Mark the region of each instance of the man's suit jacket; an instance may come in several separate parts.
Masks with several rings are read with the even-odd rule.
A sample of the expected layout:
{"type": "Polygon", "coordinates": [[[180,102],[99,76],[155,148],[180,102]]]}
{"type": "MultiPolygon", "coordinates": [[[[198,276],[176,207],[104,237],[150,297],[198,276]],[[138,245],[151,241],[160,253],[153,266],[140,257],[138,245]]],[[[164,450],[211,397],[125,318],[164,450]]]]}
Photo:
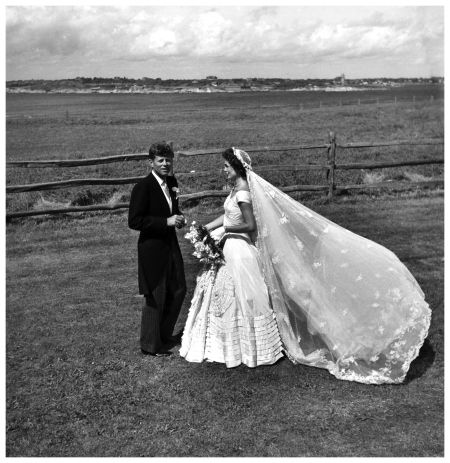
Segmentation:
{"type": "Polygon", "coordinates": [[[129,209],[128,224],[131,229],[140,231],[138,242],[138,268],[139,290],[140,294],[148,295],[159,283],[168,263],[171,253],[176,252],[180,253],[175,227],[167,227],[167,218],[175,214],[181,214],[178,203],[177,194],[172,190],[179,185],[175,177],[167,177],[167,183],[172,201],[172,213],[164,194],[158,182],[151,172],[147,177],[139,181],[133,188],[131,195],[129,209]]]}

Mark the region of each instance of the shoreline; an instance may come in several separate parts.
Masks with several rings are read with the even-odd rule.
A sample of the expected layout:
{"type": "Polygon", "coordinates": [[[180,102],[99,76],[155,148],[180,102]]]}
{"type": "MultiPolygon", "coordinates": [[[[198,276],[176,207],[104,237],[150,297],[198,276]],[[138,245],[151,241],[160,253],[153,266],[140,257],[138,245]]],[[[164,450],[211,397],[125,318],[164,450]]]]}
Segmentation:
{"type": "Polygon", "coordinates": [[[400,84],[395,86],[377,87],[321,87],[305,88],[307,87],[288,89],[241,89],[237,90],[199,89],[194,90],[186,89],[137,90],[96,90],[62,89],[42,90],[16,89],[6,88],[6,94],[79,94],[83,95],[90,94],[165,94],[169,93],[182,94],[238,93],[279,92],[312,92],[316,91],[329,92],[347,92],[370,91],[385,91],[392,88],[400,88],[400,84]]]}

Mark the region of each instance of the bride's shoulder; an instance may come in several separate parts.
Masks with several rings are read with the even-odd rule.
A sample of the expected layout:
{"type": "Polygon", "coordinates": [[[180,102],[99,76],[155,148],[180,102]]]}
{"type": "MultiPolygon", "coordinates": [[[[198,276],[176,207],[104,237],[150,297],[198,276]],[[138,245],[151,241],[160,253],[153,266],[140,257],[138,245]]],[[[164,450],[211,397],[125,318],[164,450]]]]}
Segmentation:
{"type": "Polygon", "coordinates": [[[244,185],[243,183],[236,191],[235,197],[237,202],[244,202],[251,203],[251,197],[249,188],[247,183],[244,185]]]}
{"type": "Polygon", "coordinates": [[[244,180],[236,189],[236,192],[243,191],[251,192],[250,191],[249,186],[247,181],[244,180]]]}

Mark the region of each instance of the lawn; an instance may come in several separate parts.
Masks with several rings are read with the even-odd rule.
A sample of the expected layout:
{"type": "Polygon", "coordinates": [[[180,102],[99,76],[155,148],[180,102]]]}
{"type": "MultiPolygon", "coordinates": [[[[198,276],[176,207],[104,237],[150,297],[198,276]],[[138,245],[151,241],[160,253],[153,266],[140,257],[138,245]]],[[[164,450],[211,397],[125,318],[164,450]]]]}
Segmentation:
{"type": "MultiPolygon", "coordinates": [[[[443,86],[433,85],[394,88],[386,91],[356,92],[267,92],[190,95],[185,94],[127,95],[6,95],[6,160],[11,161],[22,159],[78,159],[147,151],[152,141],[172,140],[175,149],[194,149],[240,147],[244,149],[255,146],[322,145],[327,142],[330,129],[335,131],[338,143],[375,142],[409,140],[413,143],[425,139],[444,138],[444,121],[443,86]],[[358,98],[375,100],[388,98],[393,101],[394,96],[399,98],[399,103],[339,105],[339,101],[354,102],[358,98]],[[412,104],[412,95],[417,95],[417,102],[412,104]],[[319,99],[324,107],[319,108],[319,99]]],[[[48,191],[7,195],[6,207],[8,211],[28,210],[41,206],[43,202],[79,205],[107,202],[113,197],[124,202],[129,200],[130,185],[90,186],[48,191]]],[[[78,178],[133,177],[145,174],[145,165],[141,160],[101,165],[72,168],[8,168],[6,178],[7,185],[45,182],[78,178]]],[[[337,163],[391,161],[443,157],[443,146],[409,146],[338,150],[337,163]]],[[[200,176],[182,175],[182,194],[224,187],[220,172],[221,161],[218,156],[199,156],[194,158],[179,158],[176,172],[213,170],[213,174],[200,176]]],[[[327,151],[323,148],[296,152],[256,153],[252,155],[255,165],[284,163],[291,164],[326,163],[327,151]]],[[[326,183],[325,171],[284,172],[282,176],[275,170],[263,172],[267,179],[278,186],[326,183]]],[[[400,180],[419,175],[426,179],[443,177],[443,165],[392,168],[374,172],[381,174],[388,180],[400,180]]],[[[366,173],[362,170],[336,171],[337,184],[364,183],[366,173]]]]}
{"type": "MultiPolygon", "coordinates": [[[[407,265],[422,287],[433,313],[429,335],[404,384],[375,386],[337,380],[325,370],[293,364],[284,358],[275,365],[253,369],[242,366],[232,369],[214,363],[190,364],[176,354],[167,359],[148,358],[140,354],[138,339],[142,298],[137,295],[136,233],[128,229],[125,212],[11,221],[6,228],[6,281],[6,366],[6,448],[8,457],[169,457],[206,456],[214,457],[358,457],[410,457],[443,456],[444,436],[444,328],[443,195],[437,193],[426,196],[372,197],[344,197],[332,204],[313,203],[311,207],[340,225],[389,247],[407,265]]],[[[200,266],[192,257],[190,245],[180,233],[188,284],[188,294],[177,326],[182,328],[200,266]]],[[[189,220],[206,221],[220,211],[198,207],[186,211],[189,220]]]]}

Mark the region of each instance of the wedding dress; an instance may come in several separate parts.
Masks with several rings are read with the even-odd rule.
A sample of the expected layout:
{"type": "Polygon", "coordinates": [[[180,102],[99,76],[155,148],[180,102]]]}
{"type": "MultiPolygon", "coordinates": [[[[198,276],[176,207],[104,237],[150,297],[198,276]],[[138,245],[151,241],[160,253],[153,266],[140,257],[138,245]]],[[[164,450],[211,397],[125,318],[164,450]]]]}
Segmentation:
{"type": "MultiPolygon", "coordinates": [[[[232,290],[241,284],[243,274],[262,273],[269,299],[284,352],[292,362],[328,369],[337,378],[370,384],[399,383],[403,381],[411,363],[417,356],[428,333],[431,319],[431,311],[416,280],[396,255],[381,245],[351,232],[321,216],[290,197],[253,172],[248,154],[234,148],[234,153],[246,168],[251,200],[258,230],[255,259],[237,266],[235,271],[227,271],[228,259],[240,260],[233,254],[241,252],[232,244],[225,256],[227,263],[214,275],[206,273],[200,274],[189,314],[181,352],[190,361],[188,345],[191,337],[205,337],[205,345],[218,338],[227,339],[227,325],[220,326],[213,339],[208,333],[208,322],[204,321],[203,330],[191,331],[196,324],[196,313],[203,311],[205,320],[210,312],[226,313],[227,300],[239,307],[241,300],[248,301],[247,294],[232,290]],[[226,286],[227,290],[218,290],[220,284],[226,286]]],[[[260,330],[269,345],[273,335],[271,331],[260,330]]],[[[253,312],[263,309],[252,301],[249,305],[253,312]]],[[[199,354],[194,361],[201,361],[199,354]]]]}
{"type": "MultiPolygon", "coordinates": [[[[262,273],[257,249],[252,243],[249,235],[245,233],[229,233],[223,248],[225,264],[218,269],[205,270],[199,275],[183,335],[180,351],[180,355],[192,362],[200,362],[204,360],[225,363],[227,367],[234,367],[242,363],[250,367],[273,363],[283,356],[281,340],[262,273]]],[[[224,204],[224,226],[240,225],[244,223],[238,202],[252,202],[248,191],[237,191],[233,196],[231,192],[224,204]]],[[[218,236],[224,231],[222,227],[212,234],[218,236]]]]}

